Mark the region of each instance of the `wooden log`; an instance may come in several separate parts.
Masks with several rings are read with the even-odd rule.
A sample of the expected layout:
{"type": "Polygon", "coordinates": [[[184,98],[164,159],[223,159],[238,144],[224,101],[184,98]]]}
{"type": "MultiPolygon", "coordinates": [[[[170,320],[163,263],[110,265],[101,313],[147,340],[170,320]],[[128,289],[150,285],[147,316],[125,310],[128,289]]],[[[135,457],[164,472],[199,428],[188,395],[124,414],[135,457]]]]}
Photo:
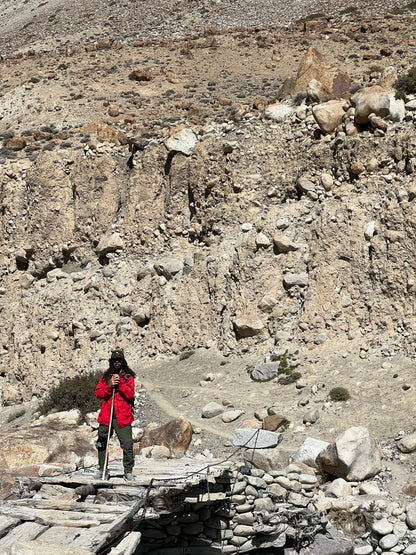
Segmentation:
{"type": "Polygon", "coordinates": [[[83,512],[54,510],[48,510],[26,507],[21,507],[12,505],[8,506],[3,506],[0,506],[0,514],[13,517],[25,521],[34,521],[49,526],[57,525],[87,527],[98,526],[102,523],[114,521],[118,515],[113,513],[101,514],[95,514],[91,517],[83,512]]]}
{"type": "Polygon", "coordinates": [[[133,555],[136,549],[140,542],[141,536],[140,532],[130,532],[117,546],[112,548],[109,555],[133,555]]]}
{"type": "Polygon", "coordinates": [[[4,516],[0,516],[0,538],[4,536],[14,527],[20,522],[18,519],[8,517],[4,516]]]}
{"type": "Polygon", "coordinates": [[[149,555],[218,555],[222,552],[218,547],[204,546],[199,546],[197,547],[175,547],[155,549],[149,552],[148,551],[149,555]]]}
{"type": "MultiPolygon", "coordinates": [[[[65,511],[71,511],[106,514],[107,513],[123,513],[129,510],[129,506],[101,504],[97,504],[67,500],[53,499],[32,499],[9,500],[6,506],[27,507],[41,509],[65,511]]],[[[0,513],[2,506],[0,503],[0,513]]]]}
{"type": "Polygon", "coordinates": [[[113,521],[112,523],[107,526],[100,526],[99,529],[95,530],[95,535],[92,531],[88,536],[84,534],[73,541],[70,545],[78,546],[89,549],[95,553],[113,541],[125,531],[125,527],[128,521],[134,517],[134,516],[144,503],[143,498],[134,503],[132,507],[113,521]]]}
{"type": "Polygon", "coordinates": [[[45,532],[43,532],[39,539],[46,541],[50,541],[55,542],[59,544],[66,545],[70,544],[75,538],[86,532],[88,533],[90,529],[87,529],[79,527],[68,527],[59,525],[48,528],[45,532]]]}
{"type": "Polygon", "coordinates": [[[0,541],[0,553],[8,553],[8,549],[17,541],[28,541],[36,539],[41,533],[48,528],[44,525],[32,522],[25,522],[15,527],[13,530],[12,530],[4,537],[0,541]]]}
{"type": "MultiPolygon", "coordinates": [[[[91,552],[80,548],[71,548],[53,541],[45,541],[40,537],[33,541],[23,541],[19,540],[14,543],[11,552],[14,555],[91,555],[91,552]]],[[[5,555],[3,551],[1,553],[5,555]]]]}
{"type": "Polygon", "coordinates": [[[43,484],[56,484],[68,487],[74,487],[85,485],[93,485],[94,487],[98,485],[101,487],[113,487],[113,483],[111,481],[99,480],[94,480],[90,477],[84,475],[80,476],[74,475],[70,477],[59,476],[41,477],[36,478],[36,480],[29,478],[26,483],[30,484],[34,481],[39,482],[43,484]]]}

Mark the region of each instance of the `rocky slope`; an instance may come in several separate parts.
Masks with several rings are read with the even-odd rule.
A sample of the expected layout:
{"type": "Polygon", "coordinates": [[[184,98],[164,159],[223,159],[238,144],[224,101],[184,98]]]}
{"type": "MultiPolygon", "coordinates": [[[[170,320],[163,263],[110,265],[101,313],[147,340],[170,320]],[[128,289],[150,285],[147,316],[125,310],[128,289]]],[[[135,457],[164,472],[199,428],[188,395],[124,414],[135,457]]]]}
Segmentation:
{"type": "MultiPolygon", "coordinates": [[[[280,121],[266,118],[265,108],[275,100],[285,79],[295,76],[306,49],[315,47],[359,86],[379,81],[383,69],[392,66],[400,73],[412,66],[416,53],[416,38],[409,33],[414,17],[411,13],[383,18],[349,14],[339,18],[325,17],[284,29],[252,30],[256,25],[267,28],[271,18],[235,20],[228,3],[209,5],[215,14],[225,14],[221,28],[247,27],[238,31],[217,33],[203,25],[187,26],[193,38],[171,40],[175,21],[165,17],[155,33],[122,27],[120,32],[88,34],[103,23],[95,19],[81,36],[78,7],[71,15],[57,9],[48,29],[40,9],[34,35],[18,53],[14,36],[28,13],[23,10],[4,21],[0,114],[1,232],[1,403],[9,405],[41,397],[64,377],[106,366],[109,351],[116,345],[125,349],[131,364],[165,411],[197,418],[207,397],[227,399],[250,414],[260,406],[280,405],[302,429],[292,443],[309,432],[303,426],[304,408],[308,403],[326,404],[329,389],[336,384],[347,387],[353,396],[348,405],[325,405],[315,434],[335,435],[341,428],[365,421],[379,440],[391,440],[402,430],[412,430],[408,409],[415,401],[412,373],[415,339],[414,173],[416,156],[415,112],[407,108],[403,121],[387,122],[384,128],[344,121],[331,133],[323,133],[313,114],[313,102],[286,101],[292,113],[280,121]],[[297,355],[307,387],[257,385],[249,379],[245,368],[284,350],[297,355]],[[195,143],[188,156],[169,143],[182,128],[190,129],[195,143]],[[198,365],[191,356],[187,366],[181,365],[180,356],[195,350],[206,351],[198,365]],[[218,375],[212,391],[199,385],[207,371],[218,375]],[[231,360],[234,372],[221,373],[231,360]]],[[[195,3],[172,4],[169,9],[187,10],[181,21],[194,22],[195,3]]],[[[313,7],[292,5],[287,24],[313,7]]],[[[212,430],[230,436],[229,426],[221,424],[212,430]]],[[[91,13],[106,16],[91,4],[91,13]]],[[[125,17],[124,25],[133,25],[133,18],[125,17]]],[[[4,3],[7,14],[16,5],[4,3]]],[[[342,6],[330,5],[336,15],[342,6]]]]}

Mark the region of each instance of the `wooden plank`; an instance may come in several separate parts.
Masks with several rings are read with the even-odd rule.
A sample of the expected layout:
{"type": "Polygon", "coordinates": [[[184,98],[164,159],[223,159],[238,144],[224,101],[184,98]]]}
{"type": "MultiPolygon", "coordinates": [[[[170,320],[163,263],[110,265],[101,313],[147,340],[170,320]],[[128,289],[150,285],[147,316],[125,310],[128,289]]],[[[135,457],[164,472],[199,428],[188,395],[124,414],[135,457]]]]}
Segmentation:
{"type": "Polygon", "coordinates": [[[136,549],[140,542],[141,536],[140,532],[130,532],[117,546],[112,548],[109,555],[133,555],[136,549]]]}
{"type": "Polygon", "coordinates": [[[74,541],[74,539],[84,533],[86,530],[85,528],[77,527],[53,526],[42,533],[37,539],[47,541],[52,541],[56,543],[64,545],[68,545],[74,541]]]}
{"type": "MultiPolygon", "coordinates": [[[[57,499],[22,499],[18,500],[11,500],[7,502],[7,506],[28,507],[40,509],[45,509],[65,511],[71,511],[106,514],[107,513],[123,513],[129,510],[129,506],[102,504],[95,504],[91,503],[57,499]]],[[[0,503],[0,511],[3,504],[0,503]]]]}
{"type": "Polygon", "coordinates": [[[0,538],[2,537],[10,531],[10,529],[17,525],[20,521],[17,519],[4,516],[0,516],[0,538]]]}
{"type": "Polygon", "coordinates": [[[47,529],[47,527],[41,524],[32,522],[25,522],[15,527],[8,535],[7,535],[0,540],[0,553],[7,553],[9,548],[17,541],[28,541],[36,539],[39,535],[47,529]]]}
{"type": "Polygon", "coordinates": [[[105,522],[111,522],[118,516],[114,513],[104,514],[94,514],[93,517],[82,512],[72,511],[46,510],[33,508],[14,506],[13,505],[7,506],[2,505],[0,509],[1,514],[26,521],[33,521],[50,526],[58,525],[88,527],[97,526],[105,522]]]}
{"type": "Polygon", "coordinates": [[[110,524],[101,526],[97,529],[91,530],[89,534],[83,534],[74,540],[70,545],[86,548],[96,553],[102,548],[114,540],[125,531],[125,527],[127,522],[134,517],[134,516],[144,503],[143,499],[136,501],[130,509],[121,515],[110,524]]]}

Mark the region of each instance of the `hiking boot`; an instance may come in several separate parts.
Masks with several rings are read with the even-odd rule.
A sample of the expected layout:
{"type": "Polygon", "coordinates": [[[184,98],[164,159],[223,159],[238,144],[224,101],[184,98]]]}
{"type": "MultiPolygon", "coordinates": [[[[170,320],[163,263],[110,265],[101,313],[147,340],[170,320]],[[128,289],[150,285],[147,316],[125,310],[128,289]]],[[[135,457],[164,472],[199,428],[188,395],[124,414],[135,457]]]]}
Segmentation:
{"type": "Polygon", "coordinates": [[[135,481],[133,476],[131,472],[126,472],[124,476],[125,481],[130,482],[131,482],[135,481]]]}

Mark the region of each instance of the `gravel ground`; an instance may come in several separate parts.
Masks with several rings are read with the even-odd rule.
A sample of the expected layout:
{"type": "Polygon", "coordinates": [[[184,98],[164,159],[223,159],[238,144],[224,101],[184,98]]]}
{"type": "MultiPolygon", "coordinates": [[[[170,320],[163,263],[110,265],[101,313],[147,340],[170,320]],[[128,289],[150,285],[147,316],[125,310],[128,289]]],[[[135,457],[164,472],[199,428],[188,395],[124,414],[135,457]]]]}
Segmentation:
{"type": "Polygon", "coordinates": [[[361,16],[370,17],[388,14],[395,8],[406,5],[404,1],[396,0],[389,2],[381,0],[370,3],[362,0],[350,0],[347,5],[343,0],[332,1],[316,0],[281,2],[270,0],[181,0],[123,0],[116,2],[93,0],[68,4],[63,0],[52,0],[41,2],[34,0],[21,0],[17,2],[2,0],[0,4],[0,51],[7,52],[31,48],[48,49],[61,45],[86,42],[109,36],[125,40],[159,38],[180,38],[204,32],[208,29],[223,30],[239,28],[269,28],[292,25],[300,19],[316,14],[328,16],[338,16],[355,8],[361,16]]]}

